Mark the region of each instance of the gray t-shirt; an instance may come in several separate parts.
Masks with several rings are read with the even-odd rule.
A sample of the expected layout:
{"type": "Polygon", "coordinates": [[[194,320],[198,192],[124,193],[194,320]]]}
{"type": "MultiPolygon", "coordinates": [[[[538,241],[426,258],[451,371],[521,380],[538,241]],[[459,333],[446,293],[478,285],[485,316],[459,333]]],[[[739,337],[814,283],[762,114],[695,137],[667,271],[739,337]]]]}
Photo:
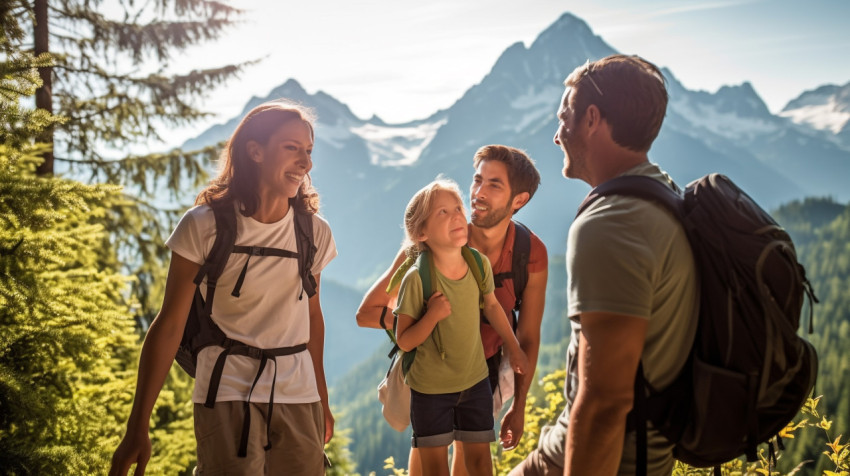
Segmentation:
{"type": "MultiPolygon", "coordinates": [[[[546,428],[538,443],[542,453],[554,463],[563,464],[569,415],[578,385],[577,355],[581,313],[595,311],[630,315],[649,319],[642,360],[647,381],[652,388],[661,389],[670,384],[684,365],[695,335],[698,304],[698,281],[691,249],[683,229],[676,219],[662,206],[643,200],[621,196],[608,196],[595,201],[571,226],[567,245],[568,301],[568,315],[571,319],[572,333],[567,355],[567,377],[565,383],[566,407],[555,425],[546,428]]],[[[670,474],[673,465],[672,446],[663,436],[650,429],[648,437],[648,474],[670,474]]],[[[634,474],[635,443],[634,433],[626,434],[619,474],[634,474]]],[[[657,165],[647,162],[631,169],[623,174],[651,176],[677,189],[671,180],[657,165]]]]}

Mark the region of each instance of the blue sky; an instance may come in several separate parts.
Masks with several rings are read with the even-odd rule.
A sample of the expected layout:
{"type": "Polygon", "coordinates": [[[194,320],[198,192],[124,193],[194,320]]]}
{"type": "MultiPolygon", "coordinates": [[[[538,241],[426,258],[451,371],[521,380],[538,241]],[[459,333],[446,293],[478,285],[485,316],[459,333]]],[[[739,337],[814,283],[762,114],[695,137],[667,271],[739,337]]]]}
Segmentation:
{"type": "MultiPolygon", "coordinates": [[[[187,52],[176,62],[181,70],[260,58],[264,61],[247,69],[241,78],[213,91],[202,105],[217,116],[191,128],[174,131],[168,139],[176,144],[212,125],[237,115],[251,96],[263,96],[290,77],[296,79],[311,93],[321,90],[348,104],[356,115],[366,118],[375,113],[390,123],[422,118],[450,105],[487,74],[499,55],[517,40],[529,44],[565,11],[580,17],[613,48],[624,53],[637,54],[669,69],[687,88],[714,91],[721,86],[750,81],[773,113],[804,91],[825,84],[850,83],[850,0],[720,0],[716,1],[620,0],[583,1],[529,0],[430,0],[426,2],[408,0],[316,1],[242,0],[230,3],[246,10],[238,27],[228,31],[220,41],[187,52]]],[[[560,98],[553,98],[553,110],[560,98]]]]}

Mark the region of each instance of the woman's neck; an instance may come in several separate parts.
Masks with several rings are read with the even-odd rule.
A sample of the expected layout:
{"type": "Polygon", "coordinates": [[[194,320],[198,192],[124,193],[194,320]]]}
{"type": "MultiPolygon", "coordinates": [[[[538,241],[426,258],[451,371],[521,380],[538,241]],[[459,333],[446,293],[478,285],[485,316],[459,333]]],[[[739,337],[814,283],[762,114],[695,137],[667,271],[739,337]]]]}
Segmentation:
{"type": "Polygon", "coordinates": [[[261,223],[275,223],[281,220],[288,213],[290,205],[289,198],[281,195],[265,194],[261,193],[259,203],[257,209],[251,218],[261,223]]]}

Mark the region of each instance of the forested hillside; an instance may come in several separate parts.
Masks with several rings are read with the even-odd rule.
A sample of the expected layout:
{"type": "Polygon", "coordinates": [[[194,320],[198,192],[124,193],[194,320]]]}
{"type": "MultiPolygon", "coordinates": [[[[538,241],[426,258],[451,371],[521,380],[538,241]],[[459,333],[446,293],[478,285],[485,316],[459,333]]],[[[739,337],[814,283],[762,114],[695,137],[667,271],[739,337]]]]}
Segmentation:
{"type": "MultiPolygon", "coordinates": [[[[819,373],[815,391],[817,395],[823,395],[821,407],[834,423],[829,432],[832,438],[850,433],[850,205],[839,204],[829,199],[807,199],[801,202],[794,202],[780,208],[773,216],[788,230],[794,240],[800,261],[804,266],[820,303],[815,305],[813,320],[814,333],[807,337],[817,350],[819,358],[819,373]]],[[[820,454],[824,449],[825,437],[823,433],[808,431],[790,444],[788,453],[781,467],[790,470],[792,463],[804,460],[817,460],[816,470],[809,474],[821,474],[824,468],[829,469],[828,460],[820,454]]],[[[804,333],[808,323],[808,314],[805,310],[800,332],[804,333]]]]}

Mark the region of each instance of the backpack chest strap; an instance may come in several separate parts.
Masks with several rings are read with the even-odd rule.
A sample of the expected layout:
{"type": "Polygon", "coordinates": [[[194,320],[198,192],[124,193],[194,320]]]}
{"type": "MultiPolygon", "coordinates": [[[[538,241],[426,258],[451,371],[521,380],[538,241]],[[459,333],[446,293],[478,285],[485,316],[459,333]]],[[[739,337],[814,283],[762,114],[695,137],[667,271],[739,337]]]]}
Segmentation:
{"type": "Polygon", "coordinates": [[[232,297],[239,297],[242,285],[246,276],[248,265],[252,256],[271,256],[289,258],[298,258],[299,254],[296,252],[281,249],[255,246],[233,246],[232,253],[247,254],[248,256],[231,293],[232,297]]]}

